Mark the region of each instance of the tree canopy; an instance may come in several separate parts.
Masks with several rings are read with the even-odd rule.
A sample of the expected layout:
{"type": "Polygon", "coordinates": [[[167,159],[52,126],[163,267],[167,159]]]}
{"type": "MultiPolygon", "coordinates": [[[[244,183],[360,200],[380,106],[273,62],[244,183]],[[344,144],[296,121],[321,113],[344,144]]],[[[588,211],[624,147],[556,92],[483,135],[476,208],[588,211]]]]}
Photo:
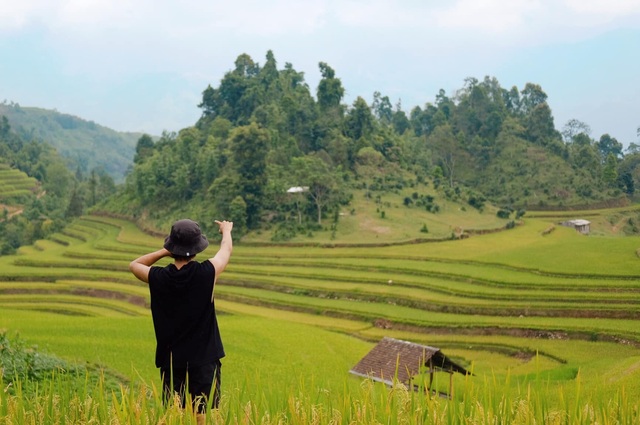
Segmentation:
{"type": "Polygon", "coordinates": [[[350,104],[344,104],[345,89],[337,71],[325,62],[318,62],[321,78],[314,93],[306,82],[304,74],[288,63],[280,69],[272,51],[267,52],[263,66],[246,54],[241,54],[216,87],[210,85],[202,92],[201,117],[194,126],[155,141],[143,135],[136,146],[135,162],[121,197],[136,214],[191,213],[203,217],[237,215],[249,231],[268,223],[288,221],[291,216],[298,223],[324,223],[323,218],[332,216],[355,188],[382,191],[430,180],[438,187],[442,182],[443,196],[458,196],[465,187],[475,200],[482,198],[501,205],[518,208],[587,204],[633,192],[640,174],[632,160],[622,150],[622,144],[607,134],[592,140],[588,125],[571,119],[560,133],[557,129],[547,95],[539,84],[527,82],[522,89],[502,87],[495,77],[467,78],[461,88],[451,95],[440,89],[434,100],[404,112],[400,99],[394,104],[385,94],[375,91],[370,102],[360,95],[350,104]],[[285,195],[290,186],[303,186],[309,189],[293,201],[285,195]]]}

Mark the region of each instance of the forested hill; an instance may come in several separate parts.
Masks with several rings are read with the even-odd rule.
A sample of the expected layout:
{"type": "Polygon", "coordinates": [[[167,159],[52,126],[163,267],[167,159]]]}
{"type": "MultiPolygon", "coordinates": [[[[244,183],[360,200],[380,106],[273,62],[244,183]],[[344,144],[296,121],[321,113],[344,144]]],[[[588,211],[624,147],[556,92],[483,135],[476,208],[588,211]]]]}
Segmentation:
{"type": "Polygon", "coordinates": [[[32,107],[22,107],[16,103],[9,103],[0,103],[0,116],[6,116],[12,129],[23,139],[28,141],[33,140],[44,142],[50,144],[64,157],[69,158],[72,168],[79,166],[82,172],[87,174],[94,170],[104,171],[117,182],[122,182],[127,171],[131,165],[136,143],[142,134],[138,133],[122,133],[72,115],[60,113],[56,111],[32,107]]]}
{"type": "Polygon", "coordinates": [[[193,126],[155,141],[145,136],[138,140],[133,170],[121,195],[107,208],[158,222],[183,214],[211,222],[214,217],[232,218],[240,229],[257,229],[274,224],[283,227],[308,223],[338,222],[338,211],[348,211],[353,196],[365,196],[375,200],[385,193],[407,194],[404,204],[407,208],[420,206],[438,215],[438,199],[449,200],[481,210],[488,200],[505,211],[592,204],[633,195],[638,176],[638,151],[623,153],[622,144],[608,135],[591,135],[588,124],[573,119],[558,129],[544,90],[535,83],[527,82],[521,87],[503,88],[495,78],[467,78],[456,93],[449,95],[442,89],[430,100],[408,111],[397,101],[376,91],[369,100],[359,97],[350,104],[344,104],[345,89],[337,73],[328,63],[319,62],[321,79],[315,89],[308,87],[303,74],[288,63],[281,68],[270,50],[263,65],[242,53],[217,85],[205,87],[201,99],[202,118],[193,126]],[[286,193],[291,187],[301,187],[300,197],[286,193]],[[433,191],[425,198],[426,187],[433,191]]]}
{"type": "Polygon", "coordinates": [[[108,197],[115,192],[116,187],[113,179],[102,170],[92,170],[86,174],[76,168],[71,171],[67,162],[49,143],[26,140],[13,130],[6,116],[0,116],[0,255],[11,254],[19,247],[45,237],[64,228],[72,219],[81,215],[100,200],[108,197]]]}

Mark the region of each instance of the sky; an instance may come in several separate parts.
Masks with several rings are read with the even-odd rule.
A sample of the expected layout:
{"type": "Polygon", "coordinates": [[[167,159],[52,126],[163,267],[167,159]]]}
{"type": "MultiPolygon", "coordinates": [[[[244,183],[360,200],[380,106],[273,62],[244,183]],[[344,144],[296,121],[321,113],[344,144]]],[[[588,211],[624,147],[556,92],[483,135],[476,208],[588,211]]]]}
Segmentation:
{"type": "Polygon", "coordinates": [[[314,96],[320,76],[318,62],[325,62],[334,69],[346,92],[343,103],[351,105],[359,95],[371,105],[376,90],[409,113],[413,107],[433,103],[440,88],[453,97],[467,78],[495,77],[503,88],[518,87],[521,91],[528,82],[539,84],[547,94],[558,131],[572,118],[589,124],[594,140],[607,133],[625,145],[640,142],[637,132],[640,122],[640,0],[232,0],[0,0],[0,99],[26,106],[58,110],[121,131],[145,132],[155,136],[194,125],[201,114],[198,104],[207,85],[216,87],[239,55],[246,53],[262,66],[268,49],[273,52],[280,70],[289,62],[304,78],[314,96]]]}

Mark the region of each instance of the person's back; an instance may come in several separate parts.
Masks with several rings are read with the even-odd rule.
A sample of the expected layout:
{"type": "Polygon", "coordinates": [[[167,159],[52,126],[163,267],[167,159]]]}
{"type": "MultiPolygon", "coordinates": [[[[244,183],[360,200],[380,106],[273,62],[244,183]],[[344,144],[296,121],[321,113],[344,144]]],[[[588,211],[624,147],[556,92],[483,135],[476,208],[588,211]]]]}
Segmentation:
{"type": "Polygon", "coordinates": [[[157,342],[156,367],[168,367],[172,364],[176,367],[198,366],[207,362],[212,358],[224,358],[224,351],[218,327],[214,301],[211,303],[215,270],[210,260],[199,262],[192,260],[179,269],[173,264],[163,267],[152,266],[149,275],[149,285],[151,297],[151,308],[157,342]]]}
{"type": "Polygon", "coordinates": [[[156,366],[160,368],[166,401],[175,392],[179,393],[184,406],[186,392],[190,394],[193,400],[200,399],[206,403],[196,403],[198,412],[202,413],[213,388],[213,407],[218,407],[220,396],[220,359],[225,356],[217,321],[213,294],[215,283],[228,264],[232,250],[231,231],[234,223],[226,221],[216,221],[222,235],[221,247],[213,258],[200,262],[195,261],[194,256],[208,247],[208,241],[201,232],[198,223],[185,219],[174,223],[162,249],[142,256],[130,263],[129,269],[139,279],[149,284],[151,299],[151,308],[157,344],[156,349],[156,366]],[[167,256],[174,258],[174,263],[165,267],[153,266],[157,261],[167,256]]]}

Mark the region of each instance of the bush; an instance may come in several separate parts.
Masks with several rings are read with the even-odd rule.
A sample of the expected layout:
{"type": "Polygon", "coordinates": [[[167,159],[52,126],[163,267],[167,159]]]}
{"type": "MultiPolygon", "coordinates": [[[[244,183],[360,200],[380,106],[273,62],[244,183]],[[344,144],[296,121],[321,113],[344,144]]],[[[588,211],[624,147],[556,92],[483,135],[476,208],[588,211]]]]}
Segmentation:
{"type": "Polygon", "coordinates": [[[468,199],[468,204],[474,208],[478,210],[482,210],[485,204],[486,199],[482,196],[478,195],[470,195],[468,199]]]}
{"type": "Polygon", "coordinates": [[[117,390],[123,381],[113,373],[107,370],[98,370],[94,367],[71,363],[52,355],[39,352],[36,346],[29,347],[17,336],[11,339],[7,336],[6,332],[0,332],[0,377],[4,387],[4,391],[14,395],[18,387],[23,394],[30,395],[37,392],[42,383],[50,380],[55,373],[60,381],[67,382],[70,388],[78,388],[83,387],[89,382],[96,382],[103,378],[107,390],[117,390]]]}
{"type": "Polygon", "coordinates": [[[0,363],[2,366],[4,381],[10,381],[16,379],[35,381],[43,380],[52,370],[71,370],[70,366],[62,360],[51,356],[48,356],[38,353],[35,347],[27,347],[25,343],[17,337],[12,341],[7,337],[6,333],[0,333],[0,363]]]}
{"type": "Polygon", "coordinates": [[[498,218],[504,219],[508,219],[510,217],[511,211],[507,209],[501,208],[503,209],[498,210],[496,214],[498,218]]]}
{"type": "Polygon", "coordinates": [[[275,229],[271,238],[272,241],[277,242],[287,241],[291,239],[296,236],[299,230],[298,225],[290,221],[286,221],[278,224],[275,229]]]}

